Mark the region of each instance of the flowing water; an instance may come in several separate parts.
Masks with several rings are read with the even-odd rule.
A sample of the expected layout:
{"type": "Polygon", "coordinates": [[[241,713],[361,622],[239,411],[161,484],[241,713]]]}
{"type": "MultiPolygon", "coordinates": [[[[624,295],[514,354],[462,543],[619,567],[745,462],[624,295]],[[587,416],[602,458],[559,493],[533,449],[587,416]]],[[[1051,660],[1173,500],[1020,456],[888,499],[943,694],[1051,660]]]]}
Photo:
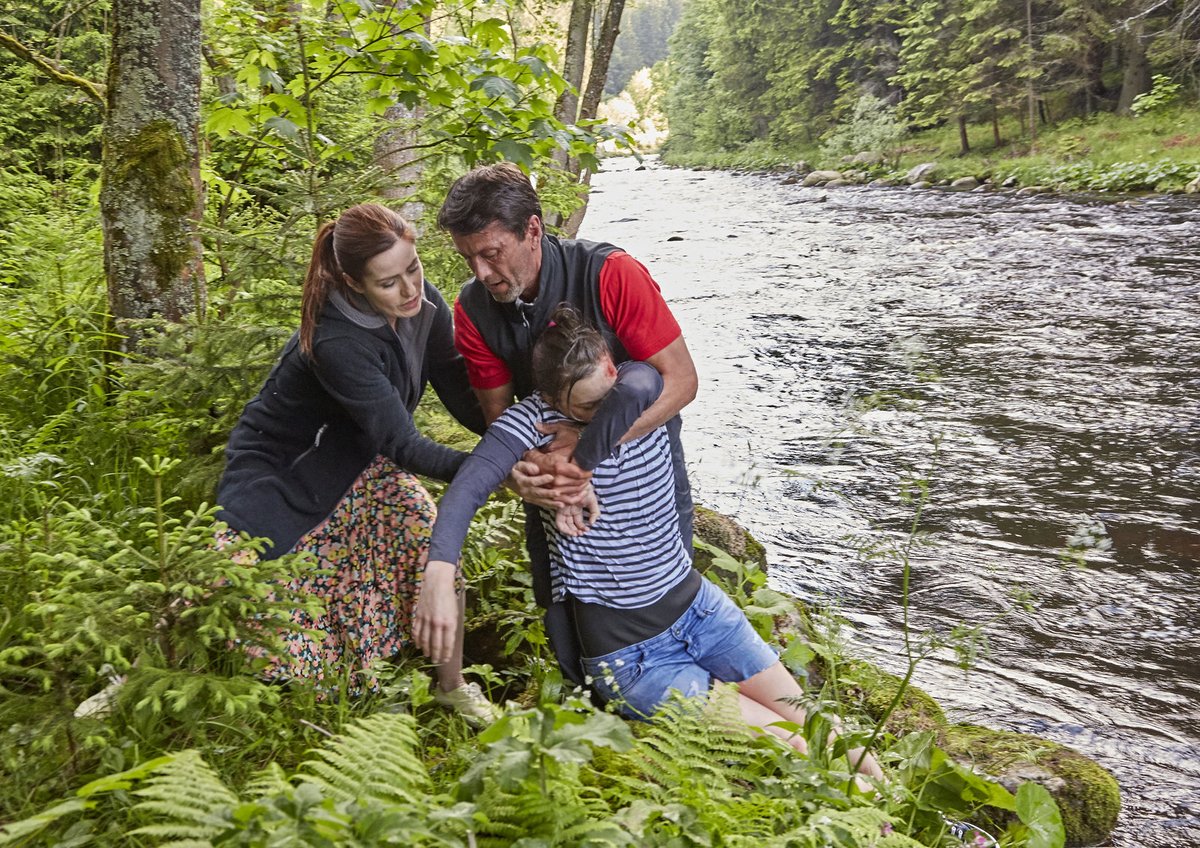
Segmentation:
{"type": "Polygon", "coordinates": [[[1200,369],[1200,204],[1188,198],[1104,202],[1066,198],[854,188],[823,190],[781,185],[779,178],[663,168],[609,160],[598,175],[582,236],[618,243],[649,266],[679,318],[700,373],[700,396],[685,412],[685,446],[698,501],[742,520],[768,547],[774,586],[804,598],[834,605],[851,624],[854,651],[901,671],[901,569],[894,557],[862,558],[863,539],[902,541],[913,515],[900,496],[906,480],[928,481],[930,498],[920,524],[927,537],[912,559],[912,621],[914,630],[946,632],[957,624],[981,625],[991,649],[965,674],[945,649],[920,666],[914,681],[937,698],[955,720],[1032,733],[1075,747],[1115,773],[1125,802],[1113,846],[1200,846],[1200,369]]]}

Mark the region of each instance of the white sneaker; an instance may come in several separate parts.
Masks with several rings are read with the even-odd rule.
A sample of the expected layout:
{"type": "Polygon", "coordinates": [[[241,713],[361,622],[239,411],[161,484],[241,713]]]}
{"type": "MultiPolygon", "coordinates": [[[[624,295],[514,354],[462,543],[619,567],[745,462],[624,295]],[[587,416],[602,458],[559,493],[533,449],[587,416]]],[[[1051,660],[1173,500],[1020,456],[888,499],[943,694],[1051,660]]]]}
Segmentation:
{"type": "Polygon", "coordinates": [[[471,725],[476,728],[481,728],[497,720],[502,713],[483,693],[478,683],[469,682],[446,692],[435,686],[434,701],[457,712],[471,725]]]}
{"type": "Polygon", "coordinates": [[[124,675],[110,677],[110,682],[99,692],[81,702],[74,711],[74,718],[104,718],[112,713],[118,691],[124,684],[126,679],[124,675]]]}

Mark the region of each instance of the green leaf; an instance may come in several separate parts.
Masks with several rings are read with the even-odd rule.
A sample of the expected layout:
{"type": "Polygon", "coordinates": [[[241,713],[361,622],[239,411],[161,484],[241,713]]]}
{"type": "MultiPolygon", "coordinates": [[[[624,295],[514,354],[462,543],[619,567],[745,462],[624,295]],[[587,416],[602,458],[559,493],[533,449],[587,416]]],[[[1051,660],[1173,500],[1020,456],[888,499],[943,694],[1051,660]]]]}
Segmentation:
{"type": "Polygon", "coordinates": [[[503,138],[492,145],[492,149],[503,159],[523,166],[527,168],[533,168],[532,148],[527,144],[503,138]]]}
{"type": "Polygon", "coordinates": [[[794,672],[806,670],[808,665],[815,657],[816,653],[808,643],[798,638],[793,638],[780,657],[783,664],[794,672]]]}
{"type": "Polygon", "coordinates": [[[494,75],[486,75],[473,79],[468,90],[473,91],[483,90],[488,95],[493,98],[505,97],[515,103],[520,100],[520,92],[516,85],[509,79],[494,75]]]}
{"type": "Polygon", "coordinates": [[[1028,848],[1062,848],[1065,842],[1065,831],[1060,811],[1048,790],[1040,784],[1033,782],[1026,782],[1021,785],[1016,794],[1016,813],[1029,830],[1029,838],[1026,844],[1028,848]]]}
{"type": "Polygon", "coordinates": [[[299,136],[299,127],[294,123],[286,118],[279,116],[272,116],[265,121],[266,126],[281,136],[289,140],[294,141],[298,140],[299,136]]]}

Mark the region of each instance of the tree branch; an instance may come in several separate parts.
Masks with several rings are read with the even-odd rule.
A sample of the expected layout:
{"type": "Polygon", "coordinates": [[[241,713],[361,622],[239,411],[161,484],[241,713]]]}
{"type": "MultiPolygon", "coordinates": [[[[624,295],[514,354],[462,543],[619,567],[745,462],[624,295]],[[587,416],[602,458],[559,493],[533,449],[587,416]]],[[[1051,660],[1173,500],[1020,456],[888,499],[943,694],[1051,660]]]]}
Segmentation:
{"type": "Polygon", "coordinates": [[[0,31],[0,45],[34,66],[58,82],[81,89],[104,110],[106,106],[105,91],[104,86],[73,74],[60,68],[56,63],[14,38],[0,31]]]}

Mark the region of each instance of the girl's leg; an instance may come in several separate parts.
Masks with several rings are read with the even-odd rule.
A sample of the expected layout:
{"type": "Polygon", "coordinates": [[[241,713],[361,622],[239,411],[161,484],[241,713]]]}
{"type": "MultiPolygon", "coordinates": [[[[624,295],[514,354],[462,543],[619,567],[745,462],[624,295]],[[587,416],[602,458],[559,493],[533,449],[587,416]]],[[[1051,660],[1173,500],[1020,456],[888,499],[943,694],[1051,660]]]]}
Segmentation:
{"type": "MultiPolygon", "coordinates": [[[[772,666],[737,684],[743,700],[749,700],[767,713],[776,715],[775,721],[782,719],[803,725],[808,715],[800,704],[804,691],[780,661],[772,666]]],[[[883,779],[883,772],[875,759],[862,748],[848,749],[846,756],[852,767],[857,764],[859,772],[877,779],[883,779]]],[[[763,724],[758,725],[787,739],[790,734],[780,728],[770,728],[763,724]]],[[[797,736],[796,740],[803,744],[803,739],[797,736]]],[[[747,711],[747,707],[743,705],[743,716],[747,711]]],[[[799,750],[804,750],[788,739],[799,750]]],[[[838,733],[836,727],[830,736],[838,733]]]]}
{"type": "Polygon", "coordinates": [[[739,693],[739,704],[743,720],[751,726],[760,728],[781,738],[800,753],[806,755],[808,751],[806,739],[799,733],[793,733],[785,728],[774,726],[777,722],[794,720],[784,716],[742,693],[739,693]]]}

